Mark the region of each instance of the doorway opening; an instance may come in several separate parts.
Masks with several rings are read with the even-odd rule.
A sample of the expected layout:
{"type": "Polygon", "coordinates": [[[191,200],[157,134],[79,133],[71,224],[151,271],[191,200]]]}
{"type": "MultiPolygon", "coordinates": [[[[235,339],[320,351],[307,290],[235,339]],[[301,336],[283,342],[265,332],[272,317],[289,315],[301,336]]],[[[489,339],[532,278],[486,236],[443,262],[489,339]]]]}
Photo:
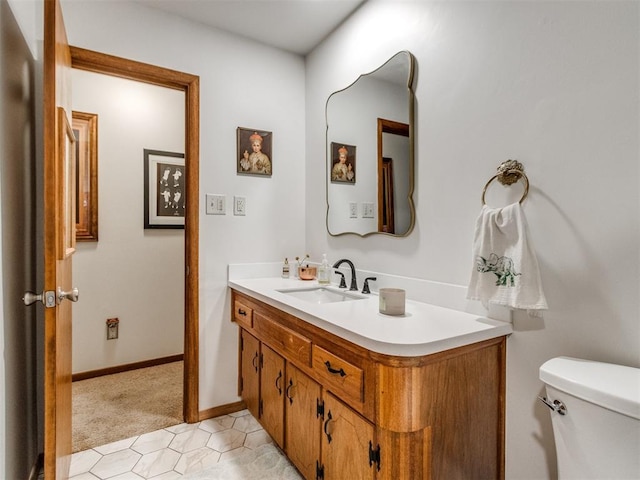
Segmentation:
{"type": "MultiPolygon", "coordinates": [[[[397,226],[398,216],[396,210],[398,195],[404,193],[397,190],[404,190],[396,187],[397,181],[394,177],[394,166],[403,172],[407,172],[407,166],[403,159],[408,157],[410,129],[408,124],[385,119],[377,118],[377,127],[378,159],[377,161],[378,181],[378,232],[393,234],[397,231],[405,231],[404,225],[397,226]]],[[[400,179],[406,176],[401,174],[400,179]]]]}
{"type": "Polygon", "coordinates": [[[184,276],[172,280],[183,283],[184,299],[184,335],[183,358],[183,405],[182,412],[185,422],[192,423],[199,421],[198,393],[199,368],[198,363],[199,340],[198,335],[198,244],[199,228],[198,224],[199,170],[199,77],[189,74],[71,46],[71,64],[72,68],[141,82],[184,92],[184,190],[185,200],[184,223],[184,276]]]}

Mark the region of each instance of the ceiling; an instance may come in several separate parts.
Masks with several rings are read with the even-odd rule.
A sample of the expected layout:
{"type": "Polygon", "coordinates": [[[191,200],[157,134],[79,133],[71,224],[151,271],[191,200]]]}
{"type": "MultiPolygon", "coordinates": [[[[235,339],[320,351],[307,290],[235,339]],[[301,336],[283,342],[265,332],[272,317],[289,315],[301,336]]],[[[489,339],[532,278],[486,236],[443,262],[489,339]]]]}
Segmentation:
{"type": "Polygon", "coordinates": [[[133,0],[139,3],[194,21],[239,35],[288,51],[305,56],[337,27],[366,0],[133,0]]]}

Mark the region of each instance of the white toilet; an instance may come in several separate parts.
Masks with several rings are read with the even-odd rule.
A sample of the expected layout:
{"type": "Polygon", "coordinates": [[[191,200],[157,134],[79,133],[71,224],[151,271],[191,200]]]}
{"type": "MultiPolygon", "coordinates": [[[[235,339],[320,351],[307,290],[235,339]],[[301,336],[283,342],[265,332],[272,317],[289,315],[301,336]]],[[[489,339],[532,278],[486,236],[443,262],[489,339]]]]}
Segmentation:
{"type": "Polygon", "coordinates": [[[540,368],[539,377],[546,385],[546,398],[540,399],[551,408],[552,422],[556,448],[559,480],[586,480],[591,479],[640,480],[640,369],[567,357],[558,357],[545,362],[540,368]]]}

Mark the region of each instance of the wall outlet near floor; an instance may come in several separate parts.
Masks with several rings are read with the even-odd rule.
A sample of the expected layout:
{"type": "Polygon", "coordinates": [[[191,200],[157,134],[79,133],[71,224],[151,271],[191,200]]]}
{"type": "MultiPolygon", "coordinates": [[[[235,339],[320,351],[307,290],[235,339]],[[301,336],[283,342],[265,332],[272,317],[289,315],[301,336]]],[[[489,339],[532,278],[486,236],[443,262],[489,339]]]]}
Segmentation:
{"type": "Polygon", "coordinates": [[[218,194],[205,194],[206,206],[206,215],[226,215],[226,195],[218,194]]]}
{"type": "Polygon", "coordinates": [[[107,340],[109,340],[118,339],[119,319],[117,318],[110,318],[106,320],[107,330],[107,340]]]}
{"type": "Polygon", "coordinates": [[[233,209],[234,215],[238,216],[242,216],[246,215],[246,197],[242,196],[234,196],[234,207],[233,209]]]}

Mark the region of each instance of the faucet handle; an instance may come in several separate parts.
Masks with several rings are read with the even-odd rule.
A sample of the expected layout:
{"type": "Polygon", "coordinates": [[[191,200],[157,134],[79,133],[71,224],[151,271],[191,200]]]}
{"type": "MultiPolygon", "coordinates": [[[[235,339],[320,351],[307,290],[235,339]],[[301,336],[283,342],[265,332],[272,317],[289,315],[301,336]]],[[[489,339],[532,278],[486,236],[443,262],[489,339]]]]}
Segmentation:
{"type": "Polygon", "coordinates": [[[367,294],[371,293],[370,291],[369,284],[369,280],[373,281],[377,281],[377,277],[368,277],[364,279],[364,284],[362,292],[363,294],[367,294]]]}
{"type": "Polygon", "coordinates": [[[346,282],[345,279],[345,275],[341,272],[337,270],[336,269],[335,273],[341,276],[340,281],[339,288],[347,288],[346,282]]]}

